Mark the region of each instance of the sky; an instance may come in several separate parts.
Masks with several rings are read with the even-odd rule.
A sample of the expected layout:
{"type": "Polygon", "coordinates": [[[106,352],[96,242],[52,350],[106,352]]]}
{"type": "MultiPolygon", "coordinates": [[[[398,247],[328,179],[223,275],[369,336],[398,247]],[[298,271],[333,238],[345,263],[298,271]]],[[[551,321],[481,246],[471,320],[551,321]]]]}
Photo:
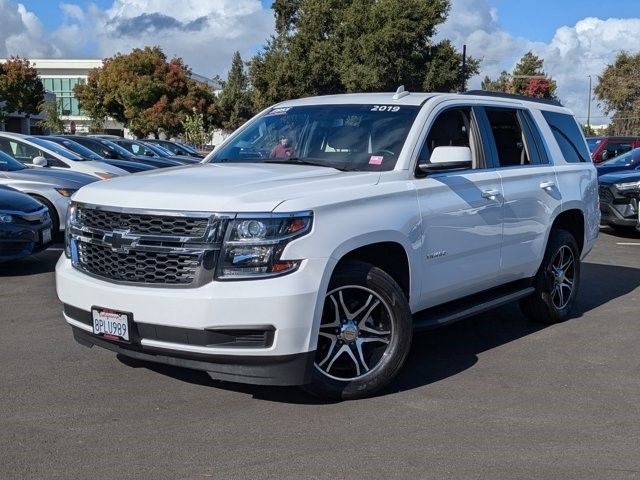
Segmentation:
{"type": "MultiPolygon", "coordinates": [[[[239,50],[245,60],[257,52],[274,31],[274,21],[268,0],[0,0],[0,58],[15,55],[31,58],[101,58],[147,45],[160,45],[168,56],[180,55],[195,72],[209,77],[226,74],[234,51],[239,50]]],[[[468,53],[481,60],[480,74],[469,82],[469,88],[478,88],[485,75],[495,77],[503,70],[510,70],[521,56],[530,50],[544,59],[544,70],[557,81],[559,99],[575,112],[580,121],[585,122],[589,100],[589,74],[594,82],[607,64],[613,62],[617,52],[624,50],[634,53],[640,51],[640,0],[452,0],[448,20],[438,28],[437,39],[449,38],[459,49],[466,43],[468,53]]],[[[592,124],[608,123],[592,99],[592,124]]]]}

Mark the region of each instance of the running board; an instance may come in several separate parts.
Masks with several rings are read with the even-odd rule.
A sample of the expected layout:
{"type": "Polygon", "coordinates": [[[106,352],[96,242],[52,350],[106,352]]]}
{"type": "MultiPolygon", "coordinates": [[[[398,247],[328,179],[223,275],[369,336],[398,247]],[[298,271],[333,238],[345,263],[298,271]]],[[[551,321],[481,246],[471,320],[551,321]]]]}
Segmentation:
{"type": "Polygon", "coordinates": [[[529,296],[535,291],[534,287],[530,286],[523,288],[521,284],[518,289],[514,290],[513,288],[505,289],[504,287],[493,291],[489,291],[467,297],[461,301],[450,302],[445,304],[427,309],[414,314],[413,323],[414,330],[423,330],[435,328],[444,325],[449,324],[523,298],[529,296]]]}

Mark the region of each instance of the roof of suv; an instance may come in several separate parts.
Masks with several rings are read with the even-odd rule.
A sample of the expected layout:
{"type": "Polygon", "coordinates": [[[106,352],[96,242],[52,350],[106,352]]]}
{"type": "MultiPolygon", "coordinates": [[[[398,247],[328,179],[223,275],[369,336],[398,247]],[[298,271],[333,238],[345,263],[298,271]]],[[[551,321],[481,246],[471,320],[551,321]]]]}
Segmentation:
{"type": "Polygon", "coordinates": [[[497,104],[524,105],[543,110],[547,110],[573,114],[558,102],[527,97],[489,92],[479,92],[473,91],[465,93],[403,92],[398,96],[395,92],[373,93],[355,93],[309,97],[284,101],[275,106],[280,107],[306,106],[317,105],[360,104],[421,106],[427,101],[433,98],[438,98],[443,100],[458,99],[488,102],[489,101],[497,104]]]}

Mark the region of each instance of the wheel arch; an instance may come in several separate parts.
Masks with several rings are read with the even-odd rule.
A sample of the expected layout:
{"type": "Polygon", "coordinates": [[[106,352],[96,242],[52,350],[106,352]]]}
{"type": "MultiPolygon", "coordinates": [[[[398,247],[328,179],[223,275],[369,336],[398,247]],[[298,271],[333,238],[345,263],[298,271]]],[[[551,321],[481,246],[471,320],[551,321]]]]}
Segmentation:
{"type": "Polygon", "coordinates": [[[578,245],[580,254],[582,254],[585,243],[585,216],[582,209],[573,207],[563,210],[557,214],[553,221],[547,237],[547,243],[551,230],[559,228],[566,230],[573,235],[578,245]]]}

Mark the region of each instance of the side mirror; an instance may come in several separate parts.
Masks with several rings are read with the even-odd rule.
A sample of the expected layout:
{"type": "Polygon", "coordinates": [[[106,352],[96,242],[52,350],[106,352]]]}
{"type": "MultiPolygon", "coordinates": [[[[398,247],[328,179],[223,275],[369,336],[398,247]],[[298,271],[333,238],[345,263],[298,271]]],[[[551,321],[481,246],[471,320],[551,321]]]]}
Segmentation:
{"type": "Polygon", "coordinates": [[[46,167],[48,164],[48,162],[46,158],[42,156],[37,156],[33,158],[32,163],[34,165],[40,167],[46,167]]]}
{"type": "Polygon", "coordinates": [[[467,169],[472,167],[472,155],[470,147],[452,146],[441,146],[435,148],[431,154],[429,163],[419,161],[418,168],[422,173],[435,173],[441,171],[459,169],[467,169]]]}
{"type": "Polygon", "coordinates": [[[113,152],[111,150],[105,149],[101,151],[102,156],[107,159],[117,159],[117,155],[113,152]]]}

